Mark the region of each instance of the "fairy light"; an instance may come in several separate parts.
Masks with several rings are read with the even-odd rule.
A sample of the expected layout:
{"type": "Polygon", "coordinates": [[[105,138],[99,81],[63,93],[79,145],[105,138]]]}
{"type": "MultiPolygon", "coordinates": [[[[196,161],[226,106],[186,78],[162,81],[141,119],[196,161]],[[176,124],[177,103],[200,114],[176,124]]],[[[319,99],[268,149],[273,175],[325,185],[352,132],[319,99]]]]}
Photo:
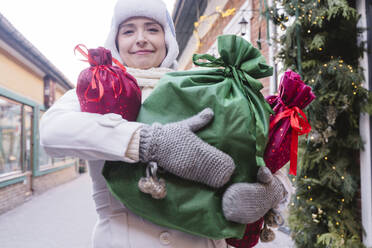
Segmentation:
{"type": "Polygon", "coordinates": [[[328,157],[326,156],[323,158],[326,160],[328,160],[328,157]]]}
{"type": "Polygon", "coordinates": [[[309,191],[311,188],[311,186],[306,187],[308,188],[309,191]]]}
{"type": "Polygon", "coordinates": [[[334,166],[331,167],[333,168],[331,169],[336,170],[336,167],[334,166]]]}
{"type": "Polygon", "coordinates": [[[198,49],[202,44],[201,43],[198,29],[200,28],[201,23],[207,21],[211,22],[211,19],[217,14],[218,14],[223,18],[230,16],[235,14],[236,10],[237,9],[233,8],[228,9],[225,11],[222,10],[221,6],[216,6],[215,10],[217,11],[211,14],[212,15],[204,16],[205,15],[200,16],[198,21],[194,22],[194,29],[193,33],[197,41],[197,45],[198,49]]]}
{"type": "Polygon", "coordinates": [[[341,179],[344,180],[344,176],[341,176],[341,179]]]}

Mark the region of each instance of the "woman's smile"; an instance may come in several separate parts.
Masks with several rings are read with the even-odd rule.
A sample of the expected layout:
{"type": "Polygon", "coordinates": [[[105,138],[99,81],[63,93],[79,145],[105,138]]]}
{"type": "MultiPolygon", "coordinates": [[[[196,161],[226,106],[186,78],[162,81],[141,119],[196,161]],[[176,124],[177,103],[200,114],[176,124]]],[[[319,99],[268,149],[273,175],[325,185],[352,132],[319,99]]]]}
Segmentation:
{"type": "Polygon", "coordinates": [[[153,54],[154,52],[154,50],[139,50],[131,53],[133,54],[140,55],[144,55],[153,54]]]}

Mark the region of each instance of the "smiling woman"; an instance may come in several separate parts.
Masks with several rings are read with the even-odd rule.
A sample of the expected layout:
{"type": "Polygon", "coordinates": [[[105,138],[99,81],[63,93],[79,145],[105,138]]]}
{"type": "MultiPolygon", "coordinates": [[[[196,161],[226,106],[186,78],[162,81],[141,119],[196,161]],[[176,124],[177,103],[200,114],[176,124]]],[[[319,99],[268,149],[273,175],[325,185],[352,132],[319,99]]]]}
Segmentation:
{"type": "MultiPolygon", "coordinates": [[[[159,124],[149,125],[124,119],[119,115],[111,113],[102,115],[81,111],[78,98],[74,89],[63,96],[44,114],[40,123],[40,142],[46,152],[55,157],[73,154],[83,159],[89,160],[89,170],[93,185],[93,198],[96,205],[98,220],[93,233],[93,248],[147,247],[160,248],[168,245],[179,248],[205,248],[209,247],[226,248],[226,240],[214,240],[189,234],[182,231],[156,225],[138,216],[130,211],[110,193],[102,172],[106,160],[127,162],[137,166],[139,161],[144,162],[157,161],[158,166],[169,172],[192,181],[221,185],[232,175],[234,164],[231,157],[206,143],[196,136],[194,132],[211,122],[214,113],[209,109],[181,123],[163,125],[159,124]],[[194,151],[198,151],[197,155],[202,158],[197,159],[194,151]],[[175,159],[174,154],[180,155],[175,159]],[[182,165],[178,161],[185,161],[182,165]]],[[[176,60],[178,53],[178,46],[175,35],[174,24],[162,0],[118,0],[114,10],[111,28],[104,47],[110,50],[113,57],[128,66],[127,71],[137,79],[138,84],[142,89],[142,100],[151,92],[162,76],[176,67],[176,60]]]]}
{"type": "Polygon", "coordinates": [[[164,30],[160,24],[148,18],[140,17],[134,17],[120,24],[116,40],[116,46],[124,62],[127,66],[142,69],[148,69],[154,67],[158,67],[164,59],[166,54],[166,47],[164,37],[164,30]]]}

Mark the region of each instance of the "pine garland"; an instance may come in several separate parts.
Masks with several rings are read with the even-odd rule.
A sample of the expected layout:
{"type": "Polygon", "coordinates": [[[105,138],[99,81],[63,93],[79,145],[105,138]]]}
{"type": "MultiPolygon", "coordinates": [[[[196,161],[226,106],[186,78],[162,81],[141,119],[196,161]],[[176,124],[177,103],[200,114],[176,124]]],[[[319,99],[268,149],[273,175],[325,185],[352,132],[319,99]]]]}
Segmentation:
{"type": "Polygon", "coordinates": [[[299,169],[297,177],[292,178],[296,188],[296,193],[291,204],[289,221],[294,241],[298,247],[364,247],[361,240],[362,232],[360,214],[360,207],[357,202],[360,185],[359,152],[363,147],[363,143],[359,134],[359,118],[361,112],[372,113],[371,93],[362,87],[363,77],[363,70],[359,65],[359,60],[363,53],[363,43],[358,43],[358,37],[364,30],[357,28],[359,16],[355,7],[355,1],[337,0],[283,0],[275,1],[275,5],[269,9],[272,21],[286,31],[280,39],[281,48],[278,57],[284,64],[284,68],[290,68],[297,72],[302,66],[302,79],[310,85],[317,97],[306,110],[312,129],[307,139],[301,140],[299,156],[299,169]],[[301,49],[297,49],[297,37],[301,37],[300,42],[301,49]],[[300,51],[300,65],[296,57],[300,51]],[[298,10],[298,19],[294,19],[298,10]]]}

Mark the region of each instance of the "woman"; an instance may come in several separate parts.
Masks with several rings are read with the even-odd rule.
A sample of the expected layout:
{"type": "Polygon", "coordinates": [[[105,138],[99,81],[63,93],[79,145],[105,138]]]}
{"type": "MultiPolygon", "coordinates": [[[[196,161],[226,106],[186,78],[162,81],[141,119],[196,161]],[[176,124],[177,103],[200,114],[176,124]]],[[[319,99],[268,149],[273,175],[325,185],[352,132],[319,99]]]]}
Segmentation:
{"type": "MultiPolygon", "coordinates": [[[[43,116],[40,123],[40,134],[41,144],[49,155],[57,157],[74,156],[89,160],[89,170],[93,185],[93,195],[98,216],[98,220],[93,233],[93,247],[98,248],[139,247],[162,247],[166,245],[173,247],[201,248],[212,247],[228,247],[224,240],[210,240],[155,225],[135,215],[125,208],[122,203],[115,199],[109,191],[101,173],[105,160],[114,160],[134,163],[139,161],[146,162],[155,159],[165,170],[184,178],[204,183],[218,188],[227,182],[234,170],[234,163],[229,156],[203,142],[193,133],[209,123],[214,114],[208,109],[197,115],[180,123],[165,125],[154,125],[150,126],[135,122],[128,122],[118,115],[109,113],[104,115],[81,112],[75,89],[69,91],[56,102],[43,116]],[[206,165],[211,169],[205,171],[200,171],[201,164],[177,163],[181,158],[174,158],[174,149],[180,149],[182,159],[195,156],[191,150],[184,149],[190,145],[199,147],[202,151],[198,156],[217,159],[204,159],[212,162],[206,165]],[[172,157],[166,152],[159,152],[155,155],[150,152],[155,147],[162,147],[157,151],[172,151],[172,157]],[[162,133],[161,140],[152,138],[159,137],[158,133],[162,133]]],[[[111,50],[113,56],[127,66],[129,71],[137,80],[142,90],[143,100],[147,97],[161,76],[176,66],[175,60],[178,54],[178,47],[175,37],[174,26],[164,3],[160,0],[119,0],[115,7],[111,30],[106,42],[105,47],[111,50]]]]}

